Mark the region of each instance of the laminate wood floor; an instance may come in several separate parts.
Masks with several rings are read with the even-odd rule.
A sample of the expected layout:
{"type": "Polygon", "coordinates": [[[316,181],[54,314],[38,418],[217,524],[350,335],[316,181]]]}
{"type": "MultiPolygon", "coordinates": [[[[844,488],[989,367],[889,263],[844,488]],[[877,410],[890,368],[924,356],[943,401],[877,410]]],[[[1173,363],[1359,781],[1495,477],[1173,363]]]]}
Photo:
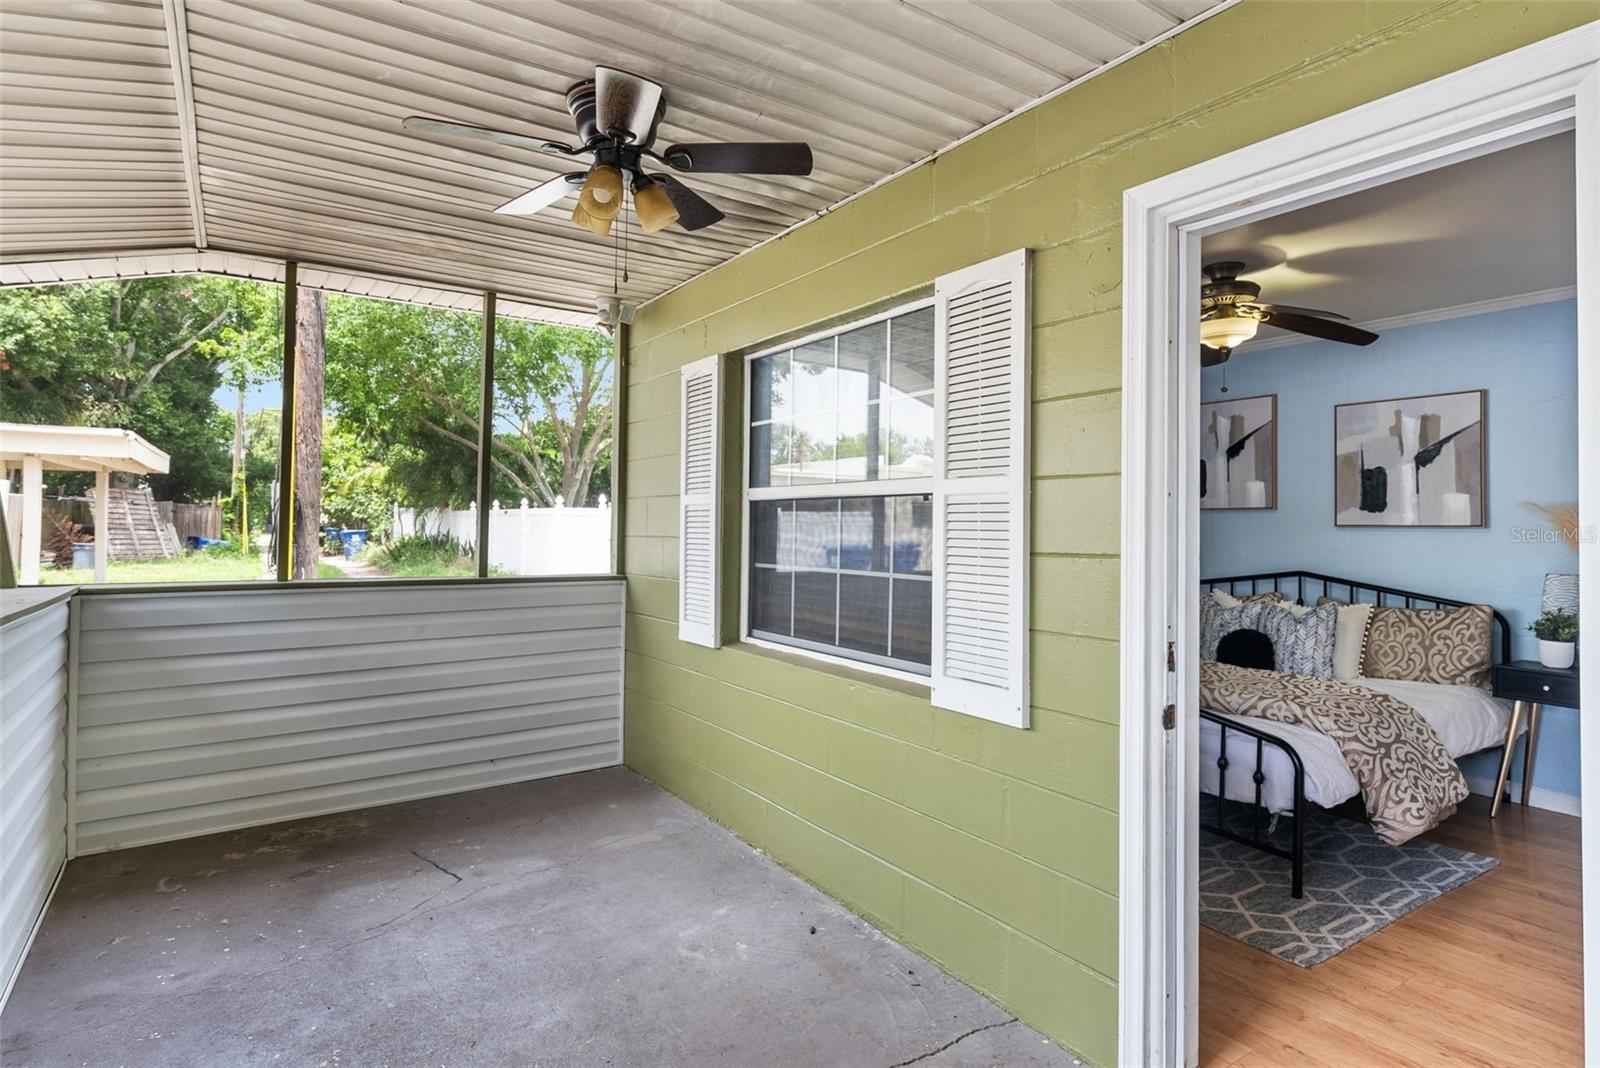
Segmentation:
{"type": "Polygon", "coordinates": [[[1474,795],[1454,817],[1428,836],[1450,845],[1500,858],[1498,868],[1426,905],[1373,936],[1313,968],[1305,970],[1203,927],[1200,932],[1200,1064],[1206,1068],[1344,1068],[1370,1065],[1388,1068],[1435,1068],[1446,1065],[1557,1067],[1582,1064],[1580,821],[1574,817],[1507,803],[1496,821],[1488,819],[1488,799],[1474,795]]]}

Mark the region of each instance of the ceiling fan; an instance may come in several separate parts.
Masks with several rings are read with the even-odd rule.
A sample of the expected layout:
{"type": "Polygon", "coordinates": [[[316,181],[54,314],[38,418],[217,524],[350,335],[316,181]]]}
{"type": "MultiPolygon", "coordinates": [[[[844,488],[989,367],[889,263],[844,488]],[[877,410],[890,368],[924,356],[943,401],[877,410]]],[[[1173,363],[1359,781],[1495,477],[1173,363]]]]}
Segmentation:
{"type": "Polygon", "coordinates": [[[1237,278],[1246,265],[1236,260],[1205,265],[1203,272],[1207,280],[1201,291],[1201,366],[1214,366],[1225,363],[1237,347],[1253,338],[1262,323],[1309,336],[1363,347],[1378,339],[1378,335],[1349,324],[1346,316],[1326,311],[1260,302],[1260,285],[1237,278]]]}
{"type": "Polygon", "coordinates": [[[666,103],[662,86],[638,75],[599,65],[592,80],[577,83],[568,90],[566,100],[580,143],[576,145],[416,115],[402,122],[408,131],[528,148],[560,157],[593,157],[587,168],[555,177],[495,209],[500,214],[529,215],[551,206],[572,192],[579,194],[571,221],[602,237],[607,236],[623,204],[626,180],[642,230],[651,234],[673,223],[690,232],[710,226],[726,217],[715,206],[668,173],[646,173],[646,160],[680,172],[809,175],[813,164],[811,150],[805,142],[742,142],[675,144],[657,152],[653,146],[666,103]]]}

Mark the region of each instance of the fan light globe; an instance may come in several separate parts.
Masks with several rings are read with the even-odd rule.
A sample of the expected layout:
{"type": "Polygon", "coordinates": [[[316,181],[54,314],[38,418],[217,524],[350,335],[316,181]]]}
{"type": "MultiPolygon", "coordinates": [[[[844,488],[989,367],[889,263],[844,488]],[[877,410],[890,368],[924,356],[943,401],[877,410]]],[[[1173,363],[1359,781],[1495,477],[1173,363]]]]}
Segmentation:
{"type": "Polygon", "coordinates": [[[1201,343],[1214,348],[1233,350],[1256,335],[1260,323],[1256,319],[1242,316],[1234,317],[1230,316],[1204,320],[1200,324],[1201,343]]]}
{"type": "Polygon", "coordinates": [[[609,215],[599,215],[591,213],[586,206],[586,198],[580,194],[579,202],[575,206],[570,220],[579,226],[589,230],[602,238],[609,236],[615,212],[609,215]]]}
{"type": "Polygon", "coordinates": [[[600,208],[614,214],[620,207],[623,194],[623,176],[618,168],[605,164],[596,164],[590,171],[585,181],[580,195],[589,197],[600,208]]]}
{"type": "Polygon", "coordinates": [[[680,213],[663,186],[656,182],[648,182],[637,185],[634,191],[634,205],[643,233],[654,233],[677,221],[680,213]]]}

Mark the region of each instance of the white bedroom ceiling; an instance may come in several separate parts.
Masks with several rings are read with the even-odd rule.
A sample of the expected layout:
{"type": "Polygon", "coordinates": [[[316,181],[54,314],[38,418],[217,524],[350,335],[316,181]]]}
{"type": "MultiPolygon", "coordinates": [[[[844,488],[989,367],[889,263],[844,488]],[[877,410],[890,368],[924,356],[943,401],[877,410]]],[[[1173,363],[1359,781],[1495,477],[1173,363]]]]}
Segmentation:
{"type": "MultiPolygon", "coordinates": [[[[1134,0],[1100,3],[797,0],[793,2],[408,0],[7,0],[0,8],[0,247],[8,283],[50,279],[50,269],[29,264],[127,252],[228,253],[482,289],[592,317],[594,295],[612,289],[611,245],[576,228],[557,210],[523,218],[493,215],[494,206],[571,167],[540,152],[407,135],[400,119],[418,114],[564,140],[573,137],[564,91],[605,62],[661,81],[669,100],[659,142],[794,139],[811,142],[817,166],[806,179],[694,175],[688,182],[727,212],[726,222],[698,233],[629,234],[633,262],[623,296],[641,302],[681,283],[1216,7],[1215,0],[1134,0]]],[[[160,258],[116,269],[161,269],[160,258]]]]}
{"type": "MultiPolygon", "coordinates": [[[[1540,140],[1282,215],[1209,237],[1203,242],[1203,261],[1240,260],[1248,265],[1243,277],[1262,286],[1262,301],[1313,307],[1345,314],[1358,324],[1399,325],[1392,321],[1453,311],[1465,315],[1486,302],[1551,299],[1572,294],[1576,279],[1574,139],[1570,133],[1540,140]]],[[[1312,340],[1264,326],[1247,348],[1312,340]]]]}

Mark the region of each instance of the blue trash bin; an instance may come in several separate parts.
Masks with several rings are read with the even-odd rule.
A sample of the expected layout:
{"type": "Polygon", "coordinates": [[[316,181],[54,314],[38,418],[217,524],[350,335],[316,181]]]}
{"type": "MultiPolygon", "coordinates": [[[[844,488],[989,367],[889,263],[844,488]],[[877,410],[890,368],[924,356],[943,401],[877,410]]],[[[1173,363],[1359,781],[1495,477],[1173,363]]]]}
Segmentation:
{"type": "Polygon", "coordinates": [[[73,542],[72,547],[72,568],[77,569],[92,569],[94,565],[94,542],[73,542]]]}
{"type": "Polygon", "coordinates": [[[364,530],[347,530],[339,530],[339,534],[343,547],[343,552],[345,559],[352,559],[363,550],[367,541],[368,532],[364,530]]]}

